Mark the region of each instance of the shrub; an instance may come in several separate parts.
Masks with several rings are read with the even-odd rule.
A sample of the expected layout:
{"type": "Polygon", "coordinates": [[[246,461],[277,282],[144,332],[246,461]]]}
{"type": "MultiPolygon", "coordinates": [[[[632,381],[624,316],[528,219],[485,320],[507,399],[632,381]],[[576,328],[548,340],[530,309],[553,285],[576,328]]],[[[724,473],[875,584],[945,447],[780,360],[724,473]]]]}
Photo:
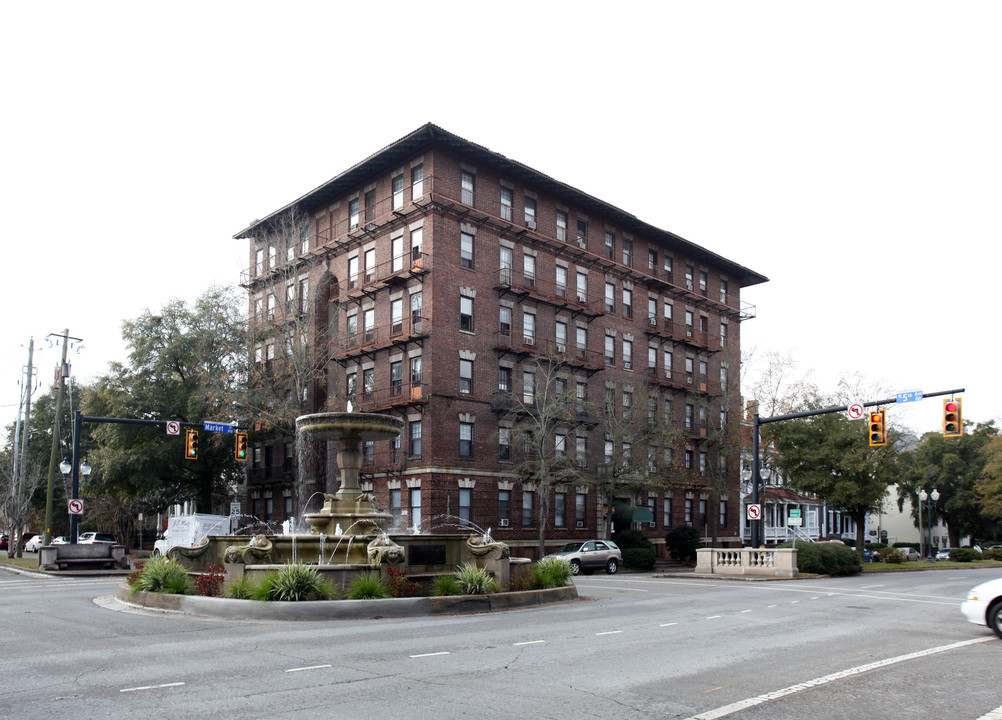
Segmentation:
{"type": "Polygon", "coordinates": [[[530,585],[531,589],[546,589],[565,586],[569,584],[573,575],[573,571],[569,562],[562,558],[548,557],[532,565],[530,585]]]}
{"type": "Polygon", "coordinates": [[[970,562],[977,561],[982,559],[982,554],[973,548],[965,547],[963,548],[954,548],[950,550],[949,557],[950,560],[956,562],[970,562]]]}
{"type": "Polygon", "coordinates": [[[893,564],[900,564],[906,562],[906,555],[897,547],[892,547],[880,551],[881,562],[893,564]]]}
{"type": "Polygon", "coordinates": [[[390,597],[390,591],[386,583],[379,574],[370,572],[365,572],[354,579],[349,586],[347,596],[350,599],[377,599],[390,597]]]}
{"type": "MultiPolygon", "coordinates": [[[[802,573],[834,575],[846,575],[859,573],[862,567],[859,557],[854,549],[838,543],[798,543],[796,547],[798,571],[802,573]]],[[[790,547],[789,542],[779,547],[790,547]]]]}
{"type": "Polygon", "coordinates": [[[214,597],[220,597],[225,574],[225,568],[214,565],[209,567],[195,579],[194,585],[196,593],[203,596],[214,597]]]}
{"type": "Polygon", "coordinates": [[[134,590],[140,591],[175,594],[191,594],[195,591],[193,584],[184,567],[173,560],[168,560],[162,556],[151,558],[140,570],[133,585],[134,590]]]}
{"type": "Polygon", "coordinates": [[[652,549],[654,548],[653,544],[648,537],[638,530],[631,528],[616,533],[612,540],[624,551],[631,548],[652,549]]]}
{"type": "Polygon", "coordinates": [[[511,564],[510,571],[507,587],[507,591],[523,591],[531,589],[535,589],[534,582],[534,578],[535,566],[531,564],[511,564]]]}
{"type": "Polygon", "coordinates": [[[385,576],[384,580],[391,597],[413,597],[421,595],[421,586],[419,583],[409,579],[405,571],[392,567],[387,567],[385,571],[385,576]]]}
{"type": "Polygon", "coordinates": [[[269,585],[268,600],[285,601],[321,600],[330,598],[333,594],[332,587],[315,568],[298,563],[284,566],[279,572],[270,577],[269,585]]]}
{"type": "Polygon", "coordinates": [[[666,536],[666,547],[671,557],[677,561],[684,562],[693,562],[696,557],[696,551],[700,543],[701,538],[698,530],[689,526],[679,526],[672,529],[666,536]]]}
{"type": "Polygon", "coordinates": [[[134,565],[133,570],[127,575],[126,581],[130,586],[135,585],[137,579],[146,563],[146,560],[139,560],[134,565]]]}
{"type": "Polygon", "coordinates": [[[622,550],[623,558],[623,564],[629,568],[640,571],[646,571],[653,570],[655,566],[656,554],[654,548],[639,548],[634,547],[622,550]]]}
{"type": "Polygon", "coordinates": [[[472,563],[467,563],[458,569],[454,574],[459,584],[462,588],[464,594],[486,594],[499,591],[498,582],[483,569],[478,567],[472,563]]]}
{"type": "Polygon", "coordinates": [[[462,594],[463,590],[455,575],[450,574],[448,575],[440,575],[436,576],[434,584],[434,596],[445,596],[458,595],[462,594]]]}
{"type": "Polygon", "coordinates": [[[249,577],[245,575],[241,575],[230,583],[227,587],[226,592],[227,597],[238,599],[251,599],[253,595],[253,588],[249,577]]]}
{"type": "Polygon", "coordinates": [[[983,559],[988,560],[1002,561],[1002,548],[994,548],[984,551],[982,554],[983,559]]]}

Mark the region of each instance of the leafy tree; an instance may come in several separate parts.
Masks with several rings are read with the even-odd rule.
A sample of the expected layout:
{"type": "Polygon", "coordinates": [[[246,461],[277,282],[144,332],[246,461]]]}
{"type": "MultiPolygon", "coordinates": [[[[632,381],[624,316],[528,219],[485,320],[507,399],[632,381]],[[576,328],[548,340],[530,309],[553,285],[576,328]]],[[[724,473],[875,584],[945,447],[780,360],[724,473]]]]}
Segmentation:
{"type": "MultiPolygon", "coordinates": [[[[201,423],[206,420],[230,421],[234,414],[233,402],[247,352],[242,318],[232,290],[212,287],[190,307],[175,299],[156,314],[149,311],[123,325],[123,335],[130,347],[129,364],[112,363],[109,374],[99,379],[84,401],[84,414],[101,417],[201,423]]],[[[182,440],[152,426],[108,423],[95,425],[91,431],[99,446],[91,454],[90,494],[104,496],[109,521],[114,523],[122,540],[131,535],[133,519],[139,511],[154,512],[170,504],[194,498],[206,512],[225,501],[242,472],[233,457],[233,437],[201,432],[199,458],[195,462],[184,459],[182,440]]]]}
{"type": "MultiPolygon", "coordinates": [[[[763,436],[775,449],[774,463],[790,478],[788,484],[797,490],[816,494],[847,512],[856,524],[856,548],[859,553],[863,552],[866,513],[879,511],[888,486],[898,480],[900,471],[897,465],[899,434],[891,429],[886,447],[869,448],[865,433],[861,431],[859,422],[848,419],[843,413],[828,413],[807,418],[774,423],[763,427],[763,436]]],[[[831,399],[812,394],[800,411],[814,410],[836,405],[831,399]]]]}
{"type": "Polygon", "coordinates": [[[982,449],[982,458],[985,463],[980,476],[975,482],[975,490],[982,504],[981,512],[987,518],[1002,522],[1002,436],[996,436],[988,441],[982,449]]]}

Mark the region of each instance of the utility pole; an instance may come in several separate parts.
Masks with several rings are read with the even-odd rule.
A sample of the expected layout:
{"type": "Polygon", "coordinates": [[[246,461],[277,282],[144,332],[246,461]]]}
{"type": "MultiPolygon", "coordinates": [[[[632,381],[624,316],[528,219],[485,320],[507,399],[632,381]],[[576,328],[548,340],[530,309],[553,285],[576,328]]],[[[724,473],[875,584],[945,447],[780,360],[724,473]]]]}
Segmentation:
{"type": "MultiPolygon", "coordinates": [[[[30,338],[27,370],[27,380],[24,386],[24,411],[23,420],[19,408],[18,421],[15,427],[15,434],[13,450],[12,478],[11,491],[12,510],[15,516],[20,518],[21,514],[20,510],[24,491],[24,477],[27,446],[29,431],[32,385],[33,361],[33,338],[30,338]]],[[[17,543],[16,550],[13,544],[9,545],[9,550],[15,549],[19,558],[21,554],[21,544],[17,543]]],[[[13,527],[10,537],[14,537],[13,527]]]]}
{"type": "Polygon", "coordinates": [[[67,328],[62,335],[63,344],[61,361],[57,371],[56,387],[57,391],[53,429],[53,433],[48,476],[45,524],[43,544],[49,544],[51,537],[51,532],[53,513],[53,491],[55,475],[59,461],[58,460],[60,433],[60,423],[63,399],[65,390],[65,380],[69,373],[67,363],[68,340],[70,339],[67,328]]]}

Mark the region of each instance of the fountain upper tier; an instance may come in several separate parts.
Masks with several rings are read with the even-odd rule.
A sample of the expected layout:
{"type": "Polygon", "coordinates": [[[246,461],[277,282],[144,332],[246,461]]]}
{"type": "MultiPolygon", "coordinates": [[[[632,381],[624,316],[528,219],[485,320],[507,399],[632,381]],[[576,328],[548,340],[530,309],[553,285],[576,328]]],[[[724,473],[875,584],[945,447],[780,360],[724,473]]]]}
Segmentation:
{"type": "Polygon", "coordinates": [[[334,440],[353,440],[370,441],[387,440],[397,437],[402,430],[403,422],[400,418],[388,415],[372,413],[340,412],[329,412],[300,416],[296,421],[297,432],[306,434],[317,439],[334,440]]]}

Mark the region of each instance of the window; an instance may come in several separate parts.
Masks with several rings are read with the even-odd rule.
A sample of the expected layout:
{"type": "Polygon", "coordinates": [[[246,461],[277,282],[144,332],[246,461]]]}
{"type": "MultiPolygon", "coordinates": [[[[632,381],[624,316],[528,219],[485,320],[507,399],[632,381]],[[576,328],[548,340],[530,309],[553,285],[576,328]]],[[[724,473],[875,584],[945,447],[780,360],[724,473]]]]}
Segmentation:
{"type": "Polygon", "coordinates": [[[666,328],[670,328],[672,324],[673,316],[673,307],[670,301],[664,301],[663,306],[663,315],[664,323],[666,328]]]}
{"type": "Polygon", "coordinates": [[[512,248],[501,246],[499,250],[500,282],[504,284],[510,284],[512,280],[512,275],[513,259],[512,248]]]}
{"type": "Polygon", "coordinates": [[[604,253],[606,258],[613,259],[614,255],[615,241],[615,237],[614,233],[606,230],[604,238],[604,253]]]}
{"type": "Polygon", "coordinates": [[[720,323],[719,328],[720,347],[727,347],[727,324],[723,323],[720,323]]]}
{"type": "Polygon", "coordinates": [[[500,205],[501,217],[503,220],[510,221],[512,220],[513,197],[513,189],[501,185],[500,192],[500,205]]]}
{"type": "Polygon", "coordinates": [[[523,271],[524,281],[527,286],[531,287],[535,287],[536,261],[536,257],[527,253],[523,257],[523,271]]]}
{"type": "Polygon", "coordinates": [[[701,295],[705,296],[707,295],[708,277],[708,273],[705,271],[700,271],[699,276],[699,291],[701,295]]]}
{"type": "Polygon", "coordinates": [[[461,244],[460,253],[461,267],[470,268],[474,268],[474,237],[471,233],[461,232],[461,244]]]}
{"type": "Polygon", "coordinates": [[[720,390],[721,392],[725,392],[727,388],[727,367],[722,365],[719,370],[720,390]]]}
{"type": "Polygon", "coordinates": [[[363,311],[363,324],[364,342],[369,343],[373,342],[375,338],[374,327],[374,323],[375,313],[374,309],[370,308],[363,311]]]}
{"type": "Polygon", "coordinates": [[[673,261],[671,257],[666,254],[663,259],[663,264],[664,280],[670,283],[673,282],[673,261]]]}
{"type": "Polygon", "coordinates": [[[615,353],[614,349],[615,339],[613,336],[607,335],[605,338],[605,364],[610,366],[615,364],[615,353]]]}
{"type": "Polygon", "coordinates": [[[460,457],[473,457],[473,423],[467,422],[459,422],[459,453],[460,457]]]}
{"type": "Polygon", "coordinates": [[[371,402],[374,391],[374,368],[368,368],[363,371],[363,402],[371,402]]]}
{"type": "Polygon", "coordinates": [[[390,364],[391,394],[393,396],[397,396],[401,395],[402,389],[402,361],[395,361],[390,364]]]}
{"type": "Polygon", "coordinates": [[[691,264],[686,264],[685,269],[685,286],[687,290],[693,290],[694,269],[691,264]]]}
{"type": "Polygon", "coordinates": [[[262,275],[265,271],[264,260],[264,249],[257,249],[255,256],[255,275],[258,276],[262,275]]]}
{"type": "Polygon", "coordinates": [[[622,342],[623,364],[624,369],[631,370],[632,368],[632,349],[633,345],[632,341],[624,339],[622,342]]]}
{"type": "Polygon", "coordinates": [[[727,517],[727,500],[720,500],[718,507],[718,528],[725,528],[728,526],[727,517]]]}
{"type": "Polygon", "coordinates": [[[522,495],[522,523],[523,527],[529,527],[533,525],[534,491],[523,490],[522,495]]]}
{"type": "Polygon", "coordinates": [[[411,170],[412,200],[419,198],[423,195],[423,164],[415,165],[411,170]]]}
{"type": "Polygon", "coordinates": [[[510,490],[498,490],[498,518],[502,526],[507,525],[510,518],[510,490]]]}
{"type": "Polygon", "coordinates": [[[657,252],[654,248],[649,248],[648,253],[648,268],[649,272],[656,273],[658,265],[657,258],[657,252]]]}
{"type": "Polygon", "coordinates": [[[587,436],[577,436],[575,446],[576,462],[579,467],[587,467],[587,436]]]}
{"type": "Polygon", "coordinates": [[[720,282],[719,297],[719,301],[724,304],[728,303],[727,302],[727,297],[728,285],[727,280],[721,278],[720,282]]]}
{"type": "Polygon", "coordinates": [[[558,240],[563,241],[567,240],[568,217],[566,212],[558,210],[556,213],[556,236],[558,240]]]}
{"type": "Polygon", "coordinates": [[[689,430],[693,429],[694,413],[694,405],[687,403],[685,406],[684,429],[689,430]]]}
{"type": "Polygon", "coordinates": [[[576,329],[576,347],[578,351],[578,357],[584,357],[587,349],[587,328],[578,326],[576,329]]]}
{"type": "MultiPolygon", "coordinates": [[[[699,453],[699,474],[705,474],[707,470],[708,466],[708,457],[707,452],[703,451],[699,453]]],[[[704,515],[705,513],[705,508],[700,508],[704,515]]]]}
{"type": "Polygon", "coordinates": [[[622,263],[628,267],[632,267],[633,257],[633,246],[631,240],[624,239],[622,243],[622,263]]]}
{"type": "Polygon", "coordinates": [[[287,262],[292,262],[294,258],[295,254],[295,248],[296,244],[294,235],[290,235],[287,239],[287,254],[286,258],[287,262]]]}
{"type": "Polygon", "coordinates": [[[562,298],[566,297],[567,281],[567,268],[559,265],[556,268],[556,296],[562,298]]]}
{"type": "Polygon", "coordinates": [[[525,197],[524,202],[524,212],[526,225],[531,229],[536,229],[536,199],[529,197],[525,197]]]}
{"type": "Polygon", "coordinates": [[[613,441],[607,438],[604,442],[604,451],[603,449],[604,463],[607,465],[611,465],[613,461],[613,441]]]}
{"type": "Polygon", "coordinates": [[[498,429],[498,459],[500,460],[507,461],[511,459],[510,439],[511,429],[503,426],[498,429]]]}
{"type": "Polygon", "coordinates": [[[403,331],[402,323],[403,305],[403,298],[397,298],[390,301],[391,329],[391,335],[394,336],[400,335],[403,331]]]}
{"type": "Polygon", "coordinates": [[[365,210],[365,219],[367,223],[374,220],[375,212],[375,190],[370,190],[364,194],[365,210]]]}
{"type": "Polygon", "coordinates": [[[472,172],[466,171],[462,171],[461,178],[461,203],[472,206],[474,205],[475,189],[475,176],[472,172]]]}
{"type": "Polygon", "coordinates": [[[664,375],[665,378],[671,378],[672,372],[672,365],[673,359],[672,352],[664,349],[662,356],[664,375]]]}
{"type": "Polygon", "coordinates": [[[346,400],[352,401],[355,399],[357,386],[357,375],[355,372],[351,372],[346,375],[346,400]]]}
{"type": "Polygon", "coordinates": [[[693,451],[690,449],[686,449],[684,452],[684,466],[686,470],[693,470],[693,451]]]}
{"type": "Polygon", "coordinates": [[[534,385],[534,374],[529,371],[523,371],[523,378],[522,382],[523,388],[523,403],[530,406],[534,404],[534,396],[535,392],[534,385]]]}
{"type": "Polygon", "coordinates": [[[700,381],[704,383],[707,381],[708,369],[708,362],[701,360],[699,363],[699,373],[700,381]]]}
{"type": "Polygon", "coordinates": [[[349,220],[349,231],[358,228],[360,218],[359,211],[359,203],[358,198],[351,199],[348,204],[349,220]]]}
{"type": "Polygon", "coordinates": [[[397,210],[403,207],[404,201],[403,192],[404,182],[403,175],[397,175],[391,179],[392,193],[392,209],[397,210]]]}
{"type": "Polygon", "coordinates": [[[567,323],[560,321],[556,321],[555,326],[555,340],[557,344],[557,352],[562,353],[566,352],[567,338],[567,323]]]}
{"type": "Polygon", "coordinates": [[[657,347],[648,347],[648,366],[649,370],[653,372],[656,368],[657,362],[657,347]]]}
{"type": "Polygon", "coordinates": [[[346,331],[350,342],[353,341],[358,331],[358,315],[349,315],[346,320],[346,331]]]}
{"type": "Polygon", "coordinates": [[[460,380],[459,391],[463,394],[472,394],[473,370],[473,364],[472,360],[462,359],[460,361],[460,380]]]}
{"type": "Polygon", "coordinates": [[[605,282],[605,311],[608,313],[615,313],[615,285],[610,282],[605,282]]]}
{"type": "Polygon", "coordinates": [[[566,505],[566,493],[559,492],[554,495],[554,523],[555,527],[565,527],[566,525],[565,515],[566,505]]]}
{"type": "Polygon", "coordinates": [[[693,521],[693,500],[690,498],[686,498],[684,508],[684,520],[686,524],[691,526],[693,521]]]}
{"type": "Polygon", "coordinates": [[[562,432],[557,432],[554,436],[554,451],[555,457],[560,458],[564,457],[566,453],[566,434],[562,432]]]}
{"type": "Polygon", "coordinates": [[[669,498],[664,498],[662,511],[663,515],[662,524],[665,529],[669,528],[672,524],[672,500],[669,498]]]}
{"type": "Polygon", "coordinates": [[[708,521],[707,514],[707,500],[703,499],[700,499],[699,504],[699,521],[701,526],[706,527],[708,521]]]}
{"type": "Polygon", "coordinates": [[[623,287],[622,295],[623,311],[623,316],[626,318],[633,318],[632,301],[632,290],[623,287]]]}
{"type": "Polygon", "coordinates": [[[410,488],[410,504],[411,526],[415,528],[420,528],[422,523],[421,504],[421,492],[420,488],[410,488]]]}
{"type": "Polygon", "coordinates": [[[422,356],[412,357],[410,361],[410,375],[412,384],[419,384],[422,380],[422,356]]]}
{"type": "Polygon", "coordinates": [[[511,308],[503,306],[499,307],[499,333],[506,339],[511,338],[512,322],[512,313],[511,308]]]}
{"type": "Polygon", "coordinates": [[[649,297],[648,302],[648,324],[654,327],[657,323],[657,299],[649,297]]]}
{"type": "Polygon", "coordinates": [[[372,467],[374,460],[374,441],[370,440],[363,441],[362,454],[362,461],[364,466],[372,467]]]}
{"type": "Polygon", "coordinates": [[[302,279],[299,283],[299,290],[298,307],[300,312],[305,312],[308,310],[309,292],[309,279],[302,279]]]}
{"type": "Polygon", "coordinates": [[[530,346],[535,344],[535,315],[531,313],[525,312],[523,314],[523,332],[524,344],[530,346]]]}
{"type": "Polygon", "coordinates": [[[376,272],[375,249],[370,249],[365,251],[364,255],[365,277],[365,283],[370,283],[374,281],[376,272]]]}
{"type": "Polygon", "coordinates": [[[649,510],[652,518],[648,525],[651,527],[656,527],[655,513],[655,509],[656,497],[648,497],[647,504],[649,510]]]}
{"type": "Polygon", "coordinates": [[[586,248],[587,244],[588,224],[587,220],[581,219],[577,219],[577,240],[579,247],[586,248]]]}
{"type": "Polygon", "coordinates": [[[459,488],[459,524],[467,527],[471,522],[472,488],[459,488]]]}
{"type": "Polygon", "coordinates": [[[390,511],[393,518],[392,524],[398,527],[401,516],[401,490],[398,488],[393,488],[389,490],[390,506],[390,511]]]}
{"type": "Polygon", "coordinates": [[[502,366],[497,369],[499,370],[498,377],[498,389],[506,392],[510,392],[512,388],[512,368],[502,366]]]}
{"type": "Polygon", "coordinates": [[[624,390],[622,394],[622,417],[626,419],[630,418],[632,409],[632,402],[633,396],[632,392],[624,390]]]}
{"type": "Polygon", "coordinates": [[[587,495],[581,493],[577,493],[575,499],[575,507],[576,527],[582,528],[585,527],[586,519],[586,505],[587,495]]]}
{"type": "Polygon", "coordinates": [[[473,332],[473,298],[461,296],[460,301],[460,331],[473,332]]]}
{"type": "Polygon", "coordinates": [[[422,228],[417,228],[411,232],[411,249],[412,263],[416,263],[421,260],[422,256],[423,230],[422,228]]]}
{"type": "Polygon", "coordinates": [[[348,265],[349,285],[349,289],[357,287],[359,278],[359,256],[354,256],[349,258],[348,265]]]}
{"type": "Polygon", "coordinates": [[[607,415],[613,414],[615,409],[615,390],[611,387],[606,387],[604,397],[604,408],[607,415]]]}
{"type": "Polygon", "coordinates": [[[391,239],[391,272],[397,272],[402,270],[404,266],[404,260],[403,237],[401,234],[391,239]]]}
{"type": "Polygon", "coordinates": [[[685,323],[687,334],[687,336],[691,337],[693,332],[694,324],[694,313],[689,310],[685,310],[685,323]]]}
{"type": "Polygon", "coordinates": [[[653,424],[656,420],[658,403],[658,399],[656,394],[652,394],[648,396],[647,417],[649,423],[653,424]]]}
{"type": "Polygon", "coordinates": [[[585,303],[588,301],[587,286],[587,273],[578,271],[576,275],[576,285],[577,301],[581,303],[585,303]]]}
{"type": "Polygon", "coordinates": [[[410,299],[411,313],[411,321],[413,326],[419,329],[420,322],[422,315],[422,292],[411,293],[410,299]]]}
{"type": "Polygon", "coordinates": [[[410,422],[409,431],[409,456],[415,458],[421,457],[422,451],[422,421],[418,420],[410,422]]]}
{"type": "Polygon", "coordinates": [[[684,366],[686,375],[692,375],[694,371],[694,360],[692,357],[686,356],[684,366]]]}
{"type": "Polygon", "coordinates": [[[583,412],[585,409],[587,401],[587,383],[583,382],[577,382],[576,385],[575,395],[576,409],[577,412],[583,412]]]}

